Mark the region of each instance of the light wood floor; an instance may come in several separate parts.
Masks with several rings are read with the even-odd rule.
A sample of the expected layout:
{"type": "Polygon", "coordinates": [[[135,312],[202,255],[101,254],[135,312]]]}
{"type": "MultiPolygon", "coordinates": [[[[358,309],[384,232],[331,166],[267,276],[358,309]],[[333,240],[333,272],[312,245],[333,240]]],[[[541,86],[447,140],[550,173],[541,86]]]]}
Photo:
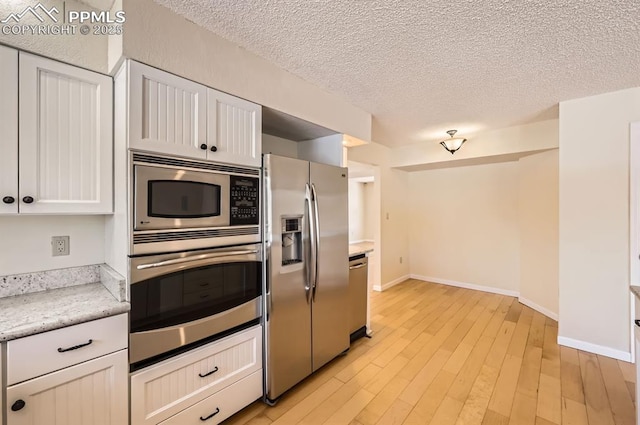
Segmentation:
{"type": "Polygon", "coordinates": [[[372,296],[372,318],[373,338],[356,341],[347,355],[338,358],[283,396],[275,408],[256,402],[228,420],[225,424],[386,424],[564,425],[635,425],[635,367],[631,364],[557,345],[557,323],[509,297],[410,280],[372,296]]]}

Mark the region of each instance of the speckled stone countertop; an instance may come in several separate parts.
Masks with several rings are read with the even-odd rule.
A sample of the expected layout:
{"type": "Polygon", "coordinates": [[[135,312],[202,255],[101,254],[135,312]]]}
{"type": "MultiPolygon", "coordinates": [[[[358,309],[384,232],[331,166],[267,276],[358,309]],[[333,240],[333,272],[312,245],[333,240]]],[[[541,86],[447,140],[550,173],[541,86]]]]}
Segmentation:
{"type": "Polygon", "coordinates": [[[349,244],[349,257],[350,257],[371,252],[374,250],[374,242],[359,242],[357,243],[353,243],[349,244]]]}
{"type": "Polygon", "coordinates": [[[102,283],[91,283],[14,296],[0,299],[0,342],[18,338],[88,321],[106,317],[129,311],[130,303],[117,301],[102,283]]]}
{"type": "Polygon", "coordinates": [[[93,265],[4,276],[0,276],[0,342],[6,341],[126,312],[130,310],[130,305],[127,301],[126,279],[105,264],[93,265]]]}
{"type": "Polygon", "coordinates": [[[632,286],[634,285],[630,286],[630,289],[633,294],[640,299],[640,286],[632,286]]]}

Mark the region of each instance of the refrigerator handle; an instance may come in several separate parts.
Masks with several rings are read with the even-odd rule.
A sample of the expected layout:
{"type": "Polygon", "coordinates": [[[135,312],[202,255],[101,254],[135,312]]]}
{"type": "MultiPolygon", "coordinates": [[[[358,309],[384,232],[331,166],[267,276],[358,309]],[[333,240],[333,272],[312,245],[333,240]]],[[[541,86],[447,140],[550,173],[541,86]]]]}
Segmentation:
{"type": "Polygon", "coordinates": [[[305,256],[305,260],[306,264],[305,269],[305,280],[306,278],[305,286],[307,302],[310,304],[312,299],[312,294],[313,284],[315,277],[313,276],[316,253],[315,250],[315,228],[313,224],[313,215],[312,206],[313,200],[311,188],[308,183],[305,186],[305,198],[306,210],[309,226],[309,236],[310,254],[305,256]]]}
{"type": "Polygon", "coordinates": [[[319,280],[319,263],[320,241],[320,229],[319,222],[318,203],[318,199],[315,184],[311,183],[311,193],[313,201],[314,211],[313,218],[314,216],[315,236],[315,251],[313,289],[312,287],[313,295],[313,299],[315,302],[315,296],[317,287],[319,280]]]}

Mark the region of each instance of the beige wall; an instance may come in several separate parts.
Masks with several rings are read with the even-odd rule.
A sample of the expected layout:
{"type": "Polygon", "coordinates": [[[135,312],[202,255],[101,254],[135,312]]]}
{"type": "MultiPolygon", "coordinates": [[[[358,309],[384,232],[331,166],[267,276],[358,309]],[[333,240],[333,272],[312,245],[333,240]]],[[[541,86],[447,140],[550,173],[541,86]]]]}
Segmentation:
{"type": "Polygon", "coordinates": [[[564,343],[587,343],[612,355],[627,356],[630,351],[629,264],[629,123],[640,120],[640,88],[627,90],[563,102],[560,103],[559,214],[559,340],[564,343]]]}
{"type": "Polygon", "coordinates": [[[559,200],[558,193],[558,150],[549,151],[521,158],[518,163],[519,182],[518,195],[520,268],[519,289],[521,301],[554,318],[558,318],[558,204],[559,200]]]}
{"type": "Polygon", "coordinates": [[[364,140],[371,140],[371,114],[346,102],[339,96],[331,94],[248,51],[198,26],[150,0],[124,0],[127,21],[123,37],[123,52],[125,56],[193,80],[217,89],[278,110],[339,132],[348,134],[364,140]]]}
{"type": "Polygon", "coordinates": [[[518,162],[452,168],[409,173],[409,191],[412,195],[409,215],[411,274],[430,280],[489,287],[502,292],[516,293],[519,288],[520,271],[518,211],[518,162]]]}
{"type": "MultiPolygon", "coordinates": [[[[15,35],[11,34],[7,35],[0,32],[0,43],[58,60],[99,72],[107,73],[107,53],[108,37],[100,35],[82,35],[77,32],[75,35],[15,35]]],[[[29,6],[35,6],[38,2],[30,0],[13,0],[9,1],[0,1],[0,21],[12,13],[19,13],[29,6]]],[[[55,7],[59,10],[58,19],[62,23],[63,2],[66,10],[93,10],[87,6],[74,0],[50,0],[41,2],[48,8],[55,7]]],[[[35,25],[41,24],[33,15],[26,15],[19,23],[35,25]]],[[[53,21],[47,17],[43,25],[53,21]]]]}

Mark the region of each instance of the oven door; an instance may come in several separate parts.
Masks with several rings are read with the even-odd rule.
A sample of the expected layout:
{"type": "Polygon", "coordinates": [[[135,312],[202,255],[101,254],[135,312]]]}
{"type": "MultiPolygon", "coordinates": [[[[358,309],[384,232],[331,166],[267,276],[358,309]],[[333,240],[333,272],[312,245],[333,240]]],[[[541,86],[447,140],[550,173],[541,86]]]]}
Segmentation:
{"type": "Polygon", "coordinates": [[[161,355],[184,346],[232,329],[261,317],[261,244],[252,244],[218,249],[131,258],[130,263],[131,276],[130,349],[130,360],[132,364],[161,355]]]}
{"type": "Polygon", "coordinates": [[[134,230],[172,229],[228,226],[230,222],[229,205],[228,201],[229,197],[230,175],[203,171],[196,171],[140,165],[134,165],[134,230]]]}

